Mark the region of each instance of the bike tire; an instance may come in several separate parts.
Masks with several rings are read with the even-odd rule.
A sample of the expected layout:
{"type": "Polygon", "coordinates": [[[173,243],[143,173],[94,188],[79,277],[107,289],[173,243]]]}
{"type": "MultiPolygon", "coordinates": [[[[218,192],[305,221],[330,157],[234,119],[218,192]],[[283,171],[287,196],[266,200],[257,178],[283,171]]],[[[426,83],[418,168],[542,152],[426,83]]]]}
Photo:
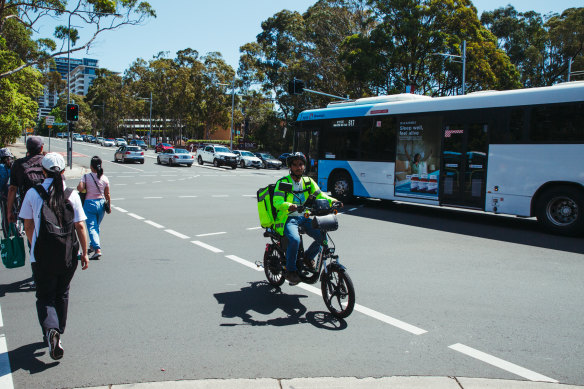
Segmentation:
{"type": "Polygon", "coordinates": [[[280,254],[274,245],[270,245],[268,249],[264,253],[264,257],[263,262],[264,272],[268,281],[271,285],[279,287],[285,282],[285,278],[283,270],[281,265],[282,259],[280,254]]]}
{"type": "Polygon", "coordinates": [[[351,279],[344,269],[338,266],[329,266],[327,268],[327,272],[323,276],[321,282],[321,290],[323,299],[325,304],[332,315],[338,318],[347,318],[352,312],[355,305],[355,290],[351,279]]]}

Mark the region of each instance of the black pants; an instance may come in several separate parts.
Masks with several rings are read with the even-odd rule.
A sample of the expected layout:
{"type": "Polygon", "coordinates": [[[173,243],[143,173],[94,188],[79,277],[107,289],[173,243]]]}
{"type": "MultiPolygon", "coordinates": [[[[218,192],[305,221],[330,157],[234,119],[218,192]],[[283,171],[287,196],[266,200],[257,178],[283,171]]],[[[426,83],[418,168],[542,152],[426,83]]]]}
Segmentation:
{"type": "Polygon", "coordinates": [[[73,268],[62,273],[58,274],[48,274],[36,263],[31,263],[33,276],[36,286],[36,305],[39,322],[41,326],[44,336],[49,329],[55,328],[62,334],[65,330],[67,317],[70,283],[74,275],[77,265],[75,260],[73,268]]]}

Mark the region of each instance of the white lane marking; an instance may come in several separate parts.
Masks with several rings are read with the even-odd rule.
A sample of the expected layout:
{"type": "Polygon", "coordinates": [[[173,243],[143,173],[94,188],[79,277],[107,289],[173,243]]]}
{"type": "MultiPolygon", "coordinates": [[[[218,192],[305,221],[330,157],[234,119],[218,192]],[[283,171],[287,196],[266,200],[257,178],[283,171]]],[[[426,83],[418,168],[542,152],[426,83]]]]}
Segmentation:
{"type": "Polygon", "coordinates": [[[192,243],[199,246],[211,251],[215,253],[220,253],[224,251],[222,250],[204,243],[200,241],[191,241],[191,243],[192,243]]]}
{"type": "Polygon", "coordinates": [[[163,181],[161,181],[154,181],[151,183],[159,183],[163,181]]]}
{"type": "Polygon", "coordinates": [[[104,161],[112,164],[118,166],[130,169],[133,169],[142,172],[144,172],[144,170],[138,169],[134,167],[127,166],[124,164],[120,164],[116,162],[108,161],[104,161]]]}
{"type": "Polygon", "coordinates": [[[165,228],[165,227],[161,225],[150,220],[145,220],[144,222],[155,227],[160,229],[165,228]]]}
{"type": "Polygon", "coordinates": [[[256,227],[246,228],[246,230],[254,230],[261,229],[264,227],[259,226],[261,227],[256,227]]]}
{"type": "Polygon", "coordinates": [[[142,185],[147,183],[145,182],[137,182],[134,184],[138,185],[142,185]]]}
{"type": "Polygon", "coordinates": [[[215,233],[211,233],[199,234],[195,236],[197,237],[209,236],[216,235],[225,234],[228,232],[213,232],[215,233]]]}
{"type": "Polygon", "coordinates": [[[351,212],[356,210],[359,208],[352,208],[347,211],[347,212],[351,212]]]}
{"type": "Polygon", "coordinates": [[[14,385],[12,377],[10,363],[9,359],[6,339],[4,334],[0,334],[0,371],[4,374],[0,376],[0,388],[5,389],[10,389],[14,388],[14,385]]]}
{"type": "Polygon", "coordinates": [[[111,198],[111,201],[116,201],[125,200],[125,198],[111,198]]]}
{"type": "Polygon", "coordinates": [[[141,177],[156,177],[156,175],[141,175],[141,177]]]}
{"type": "Polygon", "coordinates": [[[114,206],[111,207],[123,213],[127,213],[128,211],[122,208],[114,206]]]}
{"type": "Polygon", "coordinates": [[[171,179],[166,181],[170,182],[174,182],[177,180],[173,179],[171,179]]]}
{"type": "Polygon", "coordinates": [[[161,199],[164,197],[156,196],[146,196],[148,197],[144,197],[144,199],[161,199]]]}
{"type": "Polygon", "coordinates": [[[225,197],[229,197],[229,195],[222,194],[220,195],[213,195],[211,196],[217,198],[221,197],[221,198],[225,197]]]}
{"type": "Polygon", "coordinates": [[[459,343],[452,345],[448,347],[452,349],[479,360],[527,379],[533,381],[540,381],[554,383],[558,383],[558,381],[514,364],[480,351],[459,343]]]}
{"type": "Polygon", "coordinates": [[[144,220],[145,218],[140,216],[133,213],[128,213],[128,215],[139,220],[144,220]]]}
{"type": "Polygon", "coordinates": [[[117,176],[117,178],[134,178],[134,176],[117,176]]]}
{"type": "Polygon", "coordinates": [[[115,183],[112,185],[119,186],[125,186],[128,184],[122,183],[115,183]]]}
{"type": "Polygon", "coordinates": [[[0,308],[0,327],[1,327],[5,326],[3,324],[3,320],[1,310],[1,306],[0,308]]]}
{"type": "Polygon", "coordinates": [[[179,198],[195,198],[199,196],[196,195],[182,195],[184,196],[179,196],[179,198]]]}
{"type": "Polygon", "coordinates": [[[163,175],[165,174],[159,176],[164,177],[175,177],[178,176],[174,174],[168,175],[163,175]]]}
{"type": "Polygon", "coordinates": [[[391,325],[403,330],[411,333],[415,335],[421,335],[427,332],[427,331],[420,328],[407,323],[376,311],[358,304],[355,304],[354,309],[366,315],[391,325]]]}
{"type": "Polygon", "coordinates": [[[226,258],[230,259],[234,261],[250,268],[257,271],[262,271],[262,268],[258,267],[258,266],[251,262],[241,258],[234,255],[226,255],[226,258]]]}
{"type": "Polygon", "coordinates": [[[256,197],[256,195],[242,195],[242,197],[256,197]]]}
{"type": "Polygon", "coordinates": [[[173,235],[178,237],[182,239],[188,239],[191,238],[185,235],[175,231],[171,229],[166,229],[165,232],[166,232],[173,235]]]}
{"type": "Polygon", "coordinates": [[[298,286],[303,289],[307,291],[311,292],[320,296],[322,296],[322,294],[321,290],[313,286],[306,284],[302,283],[297,285],[298,286]]]}

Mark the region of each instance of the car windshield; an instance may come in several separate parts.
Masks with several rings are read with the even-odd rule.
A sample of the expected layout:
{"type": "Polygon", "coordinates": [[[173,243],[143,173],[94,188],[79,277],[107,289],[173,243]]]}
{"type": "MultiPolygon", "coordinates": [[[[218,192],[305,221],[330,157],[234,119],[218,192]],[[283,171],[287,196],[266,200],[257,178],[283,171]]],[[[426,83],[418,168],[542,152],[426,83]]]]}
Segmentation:
{"type": "Polygon", "coordinates": [[[241,154],[243,156],[254,157],[254,156],[251,152],[247,151],[242,151],[241,154]]]}
{"type": "Polygon", "coordinates": [[[175,149],[175,153],[187,153],[189,152],[185,149],[175,149]]]}
{"type": "Polygon", "coordinates": [[[275,158],[271,155],[267,153],[261,153],[261,156],[266,159],[273,159],[275,158]]]}
{"type": "Polygon", "coordinates": [[[215,147],[215,152],[219,152],[230,153],[230,150],[228,148],[224,147],[215,147]]]}
{"type": "Polygon", "coordinates": [[[118,142],[123,141],[125,140],[121,138],[116,138],[116,139],[118,142]]]}
{"type": "Polygon", "coordinates": [[[169,144],[167,143],[163,143],[160,145],[168,147],[173,147],[169,144]]]}
{"type": "Polygon", "coordinates": [[[139,144],[144,144],[146,143],[142,140],[137,140],[136,143],[139,144]]]}
{"type": "Polygon", "coordinates": [[[142,150],[138,147],[134,146],[130,146],[129,148],[128,146],[126,150],[129,151],[140,151],[142,150]]]}

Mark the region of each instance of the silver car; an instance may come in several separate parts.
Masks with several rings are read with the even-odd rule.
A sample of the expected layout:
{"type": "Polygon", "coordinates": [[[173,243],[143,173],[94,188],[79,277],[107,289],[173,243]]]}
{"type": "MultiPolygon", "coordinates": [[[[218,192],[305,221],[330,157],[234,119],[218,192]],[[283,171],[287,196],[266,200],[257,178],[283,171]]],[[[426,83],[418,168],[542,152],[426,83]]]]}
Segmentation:
{"type": "Polygon", "coordinates": [[[194,156],[190,154],[189,150],[183,149],[176,149],[167,149],[160,153],[157,157],[157,163],[160,164],[164,163],[170,166],[177,165],[186,165],[192,167],[194,160],[194,156]]]}
{"type": "Polygon", "coordinates": [[[253,152],[242,150],[235,150],[232,152],[238,156],[238,163],[241,168],[252,167],[257,169],[261,168],[263,164],[261,160],[252,153],[253,152]]]}
{"type": "Polygon", "coordinates": [[[117,162],[119,161],[123,163],[130,162],[139,162],[143,164],[145,160],[144,157],[144,151],[138,146],[120,146],[116,151],[114,155],[114,161],[117,162]]]}

